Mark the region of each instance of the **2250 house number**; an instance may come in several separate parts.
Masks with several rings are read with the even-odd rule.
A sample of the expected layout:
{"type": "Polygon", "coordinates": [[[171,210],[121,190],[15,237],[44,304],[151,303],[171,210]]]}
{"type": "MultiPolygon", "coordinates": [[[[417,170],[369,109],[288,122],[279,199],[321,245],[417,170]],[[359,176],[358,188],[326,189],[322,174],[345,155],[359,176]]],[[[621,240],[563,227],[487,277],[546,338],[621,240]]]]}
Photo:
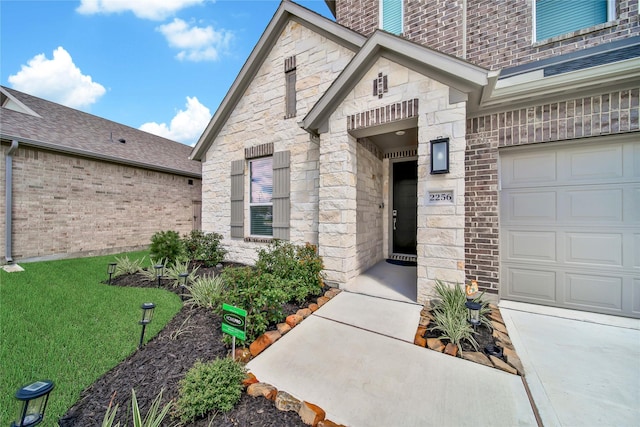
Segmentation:
{"type": "Polygon", "coordinates": [[[446,202],[452,202],[453,200],[453,193],[450,191],[446,192],[443,192],[429,193],[428,198],[429,203],[446,202]]]}

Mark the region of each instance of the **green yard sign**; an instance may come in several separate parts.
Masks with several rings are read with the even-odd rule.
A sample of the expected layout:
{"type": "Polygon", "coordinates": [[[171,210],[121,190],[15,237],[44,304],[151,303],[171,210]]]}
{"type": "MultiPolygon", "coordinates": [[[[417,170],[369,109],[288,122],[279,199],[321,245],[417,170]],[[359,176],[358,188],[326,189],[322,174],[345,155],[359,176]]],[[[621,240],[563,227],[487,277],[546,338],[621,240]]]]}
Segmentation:
{"type": "Polygon", "coordinates": [[[241,340],[246,340],[246,321],[247,311],[243,309],[226,304],[223,304],[222,328],[222,332],[228,334],[241,340]]]}

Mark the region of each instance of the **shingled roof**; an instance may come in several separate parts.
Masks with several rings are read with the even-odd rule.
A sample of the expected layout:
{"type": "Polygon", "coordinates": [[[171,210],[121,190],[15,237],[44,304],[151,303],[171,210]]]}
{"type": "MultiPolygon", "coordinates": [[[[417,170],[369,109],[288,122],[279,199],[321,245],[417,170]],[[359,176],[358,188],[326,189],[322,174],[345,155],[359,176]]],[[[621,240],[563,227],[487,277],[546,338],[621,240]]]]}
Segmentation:
{"type": "Polygon", "coordinates": [[[201,178],[201,163],[189,159],[192,148],[186,145],[105,119],[8,88],[0,85],[0,94],[2,98],[0,113],[0,138],[7,141],[16,140],[22,145],[39,147],[44,149],[122,164],[197,178],[201,178]]]}

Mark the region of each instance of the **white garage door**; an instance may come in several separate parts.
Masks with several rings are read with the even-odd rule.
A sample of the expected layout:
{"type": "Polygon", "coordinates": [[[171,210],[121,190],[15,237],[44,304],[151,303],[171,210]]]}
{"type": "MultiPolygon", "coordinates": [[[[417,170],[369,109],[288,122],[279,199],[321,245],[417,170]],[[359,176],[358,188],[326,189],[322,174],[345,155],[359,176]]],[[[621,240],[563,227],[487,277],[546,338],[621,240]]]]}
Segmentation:
{"type": "Polygon", "coordinates": [[[601,138],[595,143],[547,144],[500,153],[500,284],[501,298],[581,310],[640,318],[640,137],[636,135],[623,141],[601,138]]]}

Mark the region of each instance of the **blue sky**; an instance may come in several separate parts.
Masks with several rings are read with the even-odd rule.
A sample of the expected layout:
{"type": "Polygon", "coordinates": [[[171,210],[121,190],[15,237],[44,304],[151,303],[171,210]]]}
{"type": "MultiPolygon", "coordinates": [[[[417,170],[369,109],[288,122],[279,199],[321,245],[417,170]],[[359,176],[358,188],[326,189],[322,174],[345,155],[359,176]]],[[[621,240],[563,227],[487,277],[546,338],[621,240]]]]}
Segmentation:
{"type": "MultiPolygon", "coordinates": [[[[190,145],[195,144],[281,2],[275,0],[43,0],[0,0],[0,83],[5,86],[190,145]]],[[[306,0],[296,2],[324,16],[331,17],[324,0],[306,0]]]]}

